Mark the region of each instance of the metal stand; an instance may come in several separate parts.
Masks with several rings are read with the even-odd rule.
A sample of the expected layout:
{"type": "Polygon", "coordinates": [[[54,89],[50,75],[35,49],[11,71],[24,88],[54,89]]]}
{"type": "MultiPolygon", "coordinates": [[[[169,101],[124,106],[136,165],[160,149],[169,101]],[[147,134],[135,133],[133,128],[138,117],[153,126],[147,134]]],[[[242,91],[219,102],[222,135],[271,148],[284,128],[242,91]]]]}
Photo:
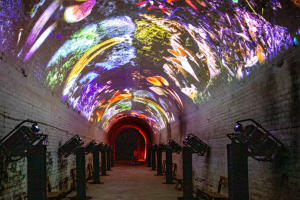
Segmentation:
{"type": "Polygon", "coordinates": [[[173,180],[172,179],[172,149],[167,149],[166,152],[166,184],[174,184],[173,180]]]}
{"type": "Polygon", "coordinates": [[[152,170],[156,170],[156,166],[155,153],[155,149],[152,149],[152,170]]]}
{"type": "Polygon", "coordinates": [[[106,171],[106,151],[107,150],[103,149],[101,151],[101,166],[102,172],[101,176],[107,176],[106,171]]]}
{"type": "Polygon", "coordinates": [[[193,197],[192,172],[192,156],[193,150],[189,147],[183,147],[182,151],[183,157],[183,197],[180,197],[177,199],[182,200],[190,200],[199,199],[194,197],[193,197]]]}
{"type": "Polygon", "coordinates": [[[40,143],[35,146],[30,152],[27,158],[28,166],[27,170],[28,196],[28,200],[46,200],[47,196],[46,185],[46,146],[40,143]]]}
{"type": "Polygon", "coordinates": [[[109,148],[107,151],[107,171],[112,171],[111,168],[111,151],[109,148]]]}
{"type": "Polygon", "coordinates": [[[157,176],[162,176],[162,150],[158,149],[157,152],[157,176]]]}
{"type": "Polygon", "coordinates": [[[93,184],[103,184],[103,182],[100,182],[99,169],[99,150],[97,149],[96,148],[93,152],[93,169],[94,167],[93,176],[93,184]]]}
{"type": "Polygon", "coordinates": [[[249,196],[248,175],[248,149],[247,144],[237,143],[227,144],[228,176],[228,186],[229,200],[249,200],[249,196]]]}
{"type": "Polygon", "coordinates": [[[76,199],[83,200],[87,199],[86,195],[85,178],[85,151],[84,147],[80,147],[76,149],[76,160],[77,184],[77,194],[76,199]]]}
{"type": "Polygon", "coordinates": [[[112,146],[111,151],[111,167],[114,167],[114,149],[112,146]]]}
{"type": "Polygon", "coordinates": [[[151,149],[148,149],[147,155],[148,167],[151,167],[151,149]]]}

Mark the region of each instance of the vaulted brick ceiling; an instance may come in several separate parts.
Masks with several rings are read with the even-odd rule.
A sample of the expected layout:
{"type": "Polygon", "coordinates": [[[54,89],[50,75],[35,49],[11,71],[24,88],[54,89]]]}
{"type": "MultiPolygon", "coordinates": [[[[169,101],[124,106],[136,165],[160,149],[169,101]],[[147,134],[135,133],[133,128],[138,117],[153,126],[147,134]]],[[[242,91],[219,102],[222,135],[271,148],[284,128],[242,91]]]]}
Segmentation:
{"type": "Polygon", "coordinates": [[[1,48],[22,62],[25,70],[33,70],[40,82],[44,83],[76,109],[90,121],[99,124],[108,133],[114,123],[119,130],[128,125],[142,127],[144,123],[138,123],[134,120],[122,120],[126,118],[138,118],[148,123],[152,129],[150,132],[156,133],[178,119],[178,115],[184,111],[185,104],[198,104],[210,98],[209,90],[215,83],[228,84],[232,81],[242,79],[250,73],[252,69],[274,57],[282,51],[298,43],[300,31],[300,20],[297,16],[289,14],[299,11],[299,0],[172,0],[137,1],[133,0],[73,0],[8,0],[0,4],[1,23],[0,32],[1,48]]]}

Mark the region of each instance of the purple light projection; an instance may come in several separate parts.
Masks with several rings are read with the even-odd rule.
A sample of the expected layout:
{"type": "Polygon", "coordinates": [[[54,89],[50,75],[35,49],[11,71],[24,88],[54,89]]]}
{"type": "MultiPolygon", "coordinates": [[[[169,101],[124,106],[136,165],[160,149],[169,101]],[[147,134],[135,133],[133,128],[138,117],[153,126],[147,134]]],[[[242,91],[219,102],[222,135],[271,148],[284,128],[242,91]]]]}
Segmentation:
{"type": "MultiPolygon", "coordinates": [[[[124,1],[124,6],[133,9],[121,14],[119,5],[116,0],[108,0],[98,1],[94,0],[66,2],[62,0],[42,1],[35,5],[26,4],[26,0],[7,0],[6,9],[0,5],[0,16],[8,22],[0,26],[0,39],[3,48],[9,48],[10,53],[26,62],[26,66],[36,67],[37,75],[40,80],[46,77],[43,81],[53,90],[63,94],[63,98],[72,106],[93,123],[98,123],[106,132],[114,122],[120,118],[132,116],[146,120],[157,133],[167,127],[177,119],[176,115],[184,111],[182,96],[188,96],[191,103],[199,103],[205,99],[209,100],[209,91],[215,80],[220,79],[227,83],[235,79],[242,79],[250,73],[255,68],[276,56],[283,50],[299,44],[300,22],[293,23],[295,27],[283,23],[278,15],[285,7],[287,1],[280,0],[266,0],[263,5],[255,0],[240,1],[236,0],[178,0],[124,1]],[[39,57],[38,51],[48,51],[49,46],[54,50],[54,54],[44,55],[48,63],[37,66],[32,63],[34,56],[39,57]],[[33,24],[29,29],[25,24],[33,24]]],[[[296,8],[300,10],[298,1],[294,0],[287,2],[296,8]]]]}

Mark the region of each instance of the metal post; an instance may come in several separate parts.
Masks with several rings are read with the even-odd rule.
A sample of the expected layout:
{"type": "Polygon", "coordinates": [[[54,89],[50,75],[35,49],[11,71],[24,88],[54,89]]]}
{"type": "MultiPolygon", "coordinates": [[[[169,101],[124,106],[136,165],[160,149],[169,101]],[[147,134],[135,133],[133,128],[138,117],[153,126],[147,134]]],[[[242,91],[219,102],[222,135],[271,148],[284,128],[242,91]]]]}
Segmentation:
{"type": "Polygon", "coordinates": [[[190,200],[194,199],[193,195],[192,180],[192,156],[193,150],[189,147],[183,147],[182,151],[183,157],[183,197],[179,197],[178,199],[183,200],[190,200]]]}
{"type": "Polygon", "coordinates": [[[93,183],[96,184],[100,184],[99,168],[99,150],[97,149],[96,148],[93,152],[93,169],[94,167],[93,176],[93,183]]]}
{"type": "Polygon", "coordinates": [[[107,149],[107,171],[111,171],[111,150],[109,149],[107,149]]]}
{"type": "Polygon", "coordinates": [[[147,154],[148,167],[151,167],[151,150],[149,147],[147,154]]]}
{"type": "Polygon", "coordinates": [[[103,148],[101,151],[101,166],[102,172],[101,176],[107,176],[106,171],[106,150],[103,148]]]}
{"type": "Polygon", "coordinates": [[[158,149],[157,152],[157,174],[158,176],[162,176],[162,150],[158,149]]]}
{"type": "Polygon", "coordinates": [[[166,152],[166,184],[173,184],[172,175],[172,149],[167,149],[166,152]]]}
{"type": "Polygon", "coordinates": [[[249,196],[248,175],[248,149],[247,144],[236,143],[232,143],[227,145],[228,173],[228,186],[229,200],[249,200],[249,196]]]}
{"type": "Polygon", "coordinates": [[[111,151],[111,167],[114,167],[114,149],[112,146],[111,151]]]}
{"type": "Polygon", "coordinates": [[[85,151],[84,147],[80,147],[76,149],[76,165],[77,189],[77,194],[76,198],[82,200],[86,199],[86,195],[85,180],[85,151]]]}
{"type": "Polygon", "coordinates": [[[156,164],[155,153],[155,149],[152,149],[152,170],[156,170],[156,164]]]}
{"type": "Polygon", "coordinates": [[[30,152],[27,158],[28,167],[27,170],[28,196],[28,200],[46,200],[47,196],[46,185],[46,146],[40,143],[35,146],[30,152]]]}

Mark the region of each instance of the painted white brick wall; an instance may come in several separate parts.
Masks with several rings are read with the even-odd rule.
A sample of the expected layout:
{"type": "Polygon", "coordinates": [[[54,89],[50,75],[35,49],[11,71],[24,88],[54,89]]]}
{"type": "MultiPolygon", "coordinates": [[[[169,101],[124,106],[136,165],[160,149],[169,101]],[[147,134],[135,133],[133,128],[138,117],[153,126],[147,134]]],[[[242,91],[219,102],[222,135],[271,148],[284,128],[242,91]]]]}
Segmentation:
{"type": "MultiPolygon", "coordinates": [[[[38,124],[42,132],[48,135],[49,144],[47,147],[47,171],[53,191],[66,191],[70,189],[72,180],[70,172],[72,168],[75,168],[75,156],[72,155],[67,158],[58,155],[59,146],[63,144],[76,134],[80,135],[85,143],[85,145],[93,139],[99,142],[106,142],[104,137],[104,131],[100,129],[97,125],[91,123],[76,111],[66,105],[62,100],[60,95],[54,93],[45,87],[45,85],[38,80],[32,71],[27,70],[26,66],[19,65],[17,59],[12,59],[4,54],[2,60],[0,60],[0,137],[2,138],[12,130],[20,121],[9,119],[12,118],[24,120],[29,119],[51,125],[60,129],[38,124]],[[20,72],[22,67],[24,67],[27,75],[25,78],[20,72]]],[[[15,199],[23,199],[27,192],[27,166],[26,157],[16,163],[6,164],[4,160],[0,160],[0,173],[2,177],[0,185],[0,200],[15,199]]],[[[86,156],[86,165],[92,162],[92,155],[86,156]]]]}
{"type": "MultiPolygon", "coordinates": [[[[242,80],[237,80],[228,84],[221,81],[214,84],[214,86],[209,88],[211,95],[210,99],[198,105],[189,104],[185,103],[185,116],[182,120],[182,127],[184,123],[186,127],[186,132],[181,133],[179,123],[171,124],[172,134],[172,138],[181,145],[186,135],[193,133],[206,143],[212,148],[202,157],[193,154],[193,175],[195,187],[202,188],[206,190],[217,191],[219,177],[223,176],[227,177],[227,150],[226,145],[231,143],[226,134],[232,133],[237,120],[251,118],[259,122],[268,130],[274,130],[277,137],[286,145],[286,150],[278,154],[274,162],[272,163],[259,162],[249,157],[249,180],[250,200],[273,199],[291,199],[295,200],[300,198],[299,183],[300,185],[300,161],[299,157],[300,153],[300,91],[300,47],[290,49],[290,50],[256,69],[247,77],[242,80]]],[[[173,162],[178,163],[179,177],[182,173],[182,155],[173,154],[173,162]]],[[[228,191],[224,189],[224,194],[228,191]]]]}

